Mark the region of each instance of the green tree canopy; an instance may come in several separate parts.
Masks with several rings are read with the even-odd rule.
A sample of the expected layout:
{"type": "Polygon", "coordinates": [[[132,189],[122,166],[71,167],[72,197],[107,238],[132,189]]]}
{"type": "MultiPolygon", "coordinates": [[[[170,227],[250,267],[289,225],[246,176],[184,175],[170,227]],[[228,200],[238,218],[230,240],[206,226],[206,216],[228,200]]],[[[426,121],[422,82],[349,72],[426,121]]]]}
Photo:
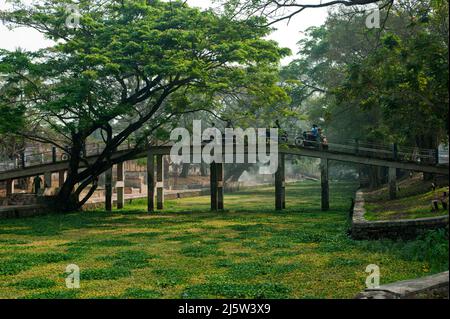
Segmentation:
{"type": "Polygon", "coordinates": [[[8,25],[33,27],[55,42],[53,46],[34,52],[0,50],[0,82],[1,86],[0,117],[10,119],[10,124],[1,126],[1,130],[42,142],[50,143],[66,151],[70,156],[70,166],[67,179],[59,194],[60,203],[71,203],[68,209],[79,208],[95,189],[95,182],[86,197],[79,202],[79,193],[96,180],[97,176],[117,162],[130,158],[145,147],[147,138],[153,138],[158,129],[171,127],[182,114],[194,112],[198,106],[190,101],[189,97],[202,95],[205,102],[199,109],[213,110],[220,103],[211,103],[219,97],[235,92],[247,95],[253,108],[264,108],[266,104],[286,97],[282,89],[276,86],[278,62],[289,50],[279,48],[275,42],[262,39],[271,31],[259,17],[233,22],[212,12],[191,8],[181,1],[108,0],[82,0],[77,3],[81,18],[77,27],[68,27],[66,23],[68,17],[67,6],[72,1],[48,0],[27,7],[17,0],[12,10],[1,12],[1,17],[8,25]],[[80,163],[87,161],[82,151],[87,139],[95,133],[104,137],[105,148],[96,161],[79,173],[80,163]],[[135,149],[112,161],[111,153],[126,140],[131,138],[137,143],[135,149]]]}
{"type": "Polygon", "coordinates": [[[311,120],[324,119],[324,124],[335,138],[357,138],[381,142],[398,142],[426,148],[435,148],[439,141],[446,141],[448,137],[448,17],[444,12],[448,11],[448,1],[401,1],[393,6],[382,11],[381,18],[384,23],[380,29],[368,29],[365,25],[365,16],[357,12],[344,10],[331,14],[323,26],[311,28],[308,32],[308,37],[299,43],[301,58],[294,61],[282,72],[285,79],[296,80],[298,84],[294,91],[293,101],[309,105],[308,110],[311,120]]]}

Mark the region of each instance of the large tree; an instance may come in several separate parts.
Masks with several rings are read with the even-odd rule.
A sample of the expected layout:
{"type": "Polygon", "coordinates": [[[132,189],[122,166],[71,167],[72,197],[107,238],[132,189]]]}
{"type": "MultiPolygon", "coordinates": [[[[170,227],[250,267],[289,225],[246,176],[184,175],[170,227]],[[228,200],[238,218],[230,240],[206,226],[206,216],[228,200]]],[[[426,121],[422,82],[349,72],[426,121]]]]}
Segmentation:
{"type": "Polygon", "coordinates": [[[58,195],[57,202],[62,210],[78,209],[95,190],[97,176],[116,163],[131,158],[146,148],[148,140],[156,138],[155,133],[162,128],[170,129],[181,115],[199,110],[214,111],[218,97],[237,92],[255,97],[253,107],[264,108],[263,102],[286,96],[276,85],[277,78],[275,74],[280,58],[289,52],[280,48],[273,42],[262,39],[271,30],[263,26],[265,21],[259,18],[233,22],[212,12],[191,8],[181,1],[112,0],[108,1],[82,0],[78,2],[80,17],[79,25],[67,27],[67,6],[72,1],[46,0],[28,7],[16,0],[12,9],[1,13],[2,20],[9,25],[32,27],[56,43],[51,47],[34,52],[20,51],[0,51],[0,80],[2,95],[0,101],[0,116],[13,119],[10,125],[1,125],[0,130],[40,142],[49,143],[69,153],[69,164],[67,178],[58,195]],[[94,135],[103,137],[104,145],[102,152],[93,163],[88,163],[84,150],[87,140],[94,135]],[[120,145],[130,139],[134,140],[135,148],[114,159],[110,156],[120,145]],[[190,104],[189,96],[204,96],[205,105],[190,104]],[[85,198],[79,198],[82,191],[90,186],[85,198]],[[79,170],[84,162],[88,167],[79,170]]]}

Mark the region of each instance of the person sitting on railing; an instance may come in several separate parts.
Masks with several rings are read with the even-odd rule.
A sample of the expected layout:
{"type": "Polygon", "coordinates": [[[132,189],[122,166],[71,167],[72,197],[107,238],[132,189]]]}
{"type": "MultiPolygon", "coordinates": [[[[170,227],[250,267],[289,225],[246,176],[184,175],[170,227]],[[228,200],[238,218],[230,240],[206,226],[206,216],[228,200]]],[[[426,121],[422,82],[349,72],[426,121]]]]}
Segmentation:
{"type": "Polygon", "coordinates": [[[317,125],[315,124],[314,123],[311,130],[311,134],[315,137],[318,138],[319,136],[319,129],[317,125]]]}
{"type": "Polygon", "coordinates": [[[320,140],[322,149],[327,150],[328,148],[328,142],[326,137],[323,133],[323,132],[322,128],[318,128],[318,133],[320,140]]]}

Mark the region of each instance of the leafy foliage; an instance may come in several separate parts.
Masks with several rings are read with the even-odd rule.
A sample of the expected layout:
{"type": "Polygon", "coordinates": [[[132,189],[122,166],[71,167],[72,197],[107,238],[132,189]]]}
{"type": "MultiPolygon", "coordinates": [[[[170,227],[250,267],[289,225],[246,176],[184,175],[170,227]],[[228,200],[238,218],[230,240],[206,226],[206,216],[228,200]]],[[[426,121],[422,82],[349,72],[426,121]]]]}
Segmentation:
{"type": "Polygon", "coordinates": [[[299,41],[301,58],[294,61],[283,70],[283,78],[293,84],[292,95],[293,103],[302,104],[308,111],[311,121],[322,122],[335,139],[359,138],[365,140],[414,144],[426,148],[434,148],[441,141],[446,141],[448,133],[448,17],[443,13],[448,11],[448,1],[401,1],[382,11],[381,18],[384,23],[381,29],[369,29],[365,27],[365,15],[354,10],[342,9],[330,15],[324,26],[309,28],[307,39],[299,41]]]}
{"type": "Polygon", "coordinates": [[[70,165],[67,179],[59,194],[59,201],[70,210],[79,207],[95,189],[97,176],[116,163],[127,159],[144,148],[148,141],[163,139],[185,114],[199,111],[220,112],[224,99],[229,96],[245,97],[246,114],[256,114],[287,97],[283,90],[276,85],[278,61],[290,51],[278,47],[275,42],[263,39],[271,30],[263,26],[264,20],[256,17],[243,21],[233,21],[212,12],[191,8],[182,1],[147,1],[139,0],[79,1],[80,19],[78,27],[66,27],[67,14],[65,10],[68,1],[51,0],[28,6],[17,0],[11,10],[2,13],[1,18],[11,26],[23,26],[35,28],[54,42],[54,46],[33,52],[0,50],[0,116],[9,120],[0,125],[0,131],[23,136],[29,139],[54,145],[70,155],[70,165]],[[80,163],[86,163],[86,144],[92,139],[105,145],[99,157],[83,171],[79,173],[80,163]],[[123,143],[132,139],[137,147],[118,158],[110,160],[112,152],[123,143]],[[79,201],[80,192],[91,184],[91,189],[86,197],[79,201]]]}

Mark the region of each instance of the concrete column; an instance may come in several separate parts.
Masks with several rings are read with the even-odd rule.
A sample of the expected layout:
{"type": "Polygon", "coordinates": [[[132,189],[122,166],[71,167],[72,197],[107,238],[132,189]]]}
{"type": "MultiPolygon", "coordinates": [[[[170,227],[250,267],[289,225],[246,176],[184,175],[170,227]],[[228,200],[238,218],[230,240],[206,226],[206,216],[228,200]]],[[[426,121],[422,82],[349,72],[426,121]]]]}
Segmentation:
{"type": "Polygon", "coordinates": [[[396,186],[397,188],[396,181],[397,177],[396,176],[396,168],[390,167],[389,168],[388,174],[389,190],[389,197],[391,200],[396,198],[396,186]]]}
{"type": "Polygon", "coordinates": [[[434,164],[437,164],[435,165],[439,164],[439,148],[435,148],[434,151],[434,164]]]}
{"type": "Polygon", "coordinates": [[[395,161],[398,160],[398,145],[397,143],[393,143],[392,146],[392,154],[393,158],[395,161]]]}
{"type": "Polygon", "coordinates": [[[154,212],[154,204],[155,184],[155,166],[154,168],[155,157],[150,148],[147,152],[147,196],[148,202],[147,209],[148,213],[154,212]]]}
{"type": "Polygon", "coordinates": [[[163,155],[157,155],[156,158],[156,185],[157,205],[157,209],[163,209],[164,203],[164,160],[163,155]]]}
{"type": "Polygon", "coordinates": [[[13,194],[14,192],[14,180],[10,179],[8,180],[6,180],[6,194],[7,196],[13,194]]]}
{"type": "Polygon", "coordinates": [[[121,210],[124,206],[124,167],[123,162],[120,163],[118,163],[116,168],[117,170],[117,180],[116,185],[117,201],[117,208],[121,210]]]}
{"type": "Polygon", "coordinates": [[[224,186],[223,175],[224,177],[223,163],[217,163],[216,166],[217,187],[217,206],[218,210],[223,210],[224,208],[224,186]]]}
{"type": "Polygon", "coordinates": [[[58,172],[58,186],[60,189],[63,185],[65,181],[65,170],[62,170],[58,172]]]}
{"type": "Polygon", "coordinates": [[[51,188],[52,186],[52,172],[45,172],[44,175],[44,186],[45,190],[47,188],[51,188]]]}
{"type": "Polygon", "coordinates": [[[211,206],[211,210],[215,211],[218,210],[218,198],[217,187],[218,183],[217,178],[217,170],[216,165],[218,165],[214,162],[213,161],[210,165],[210,186],[211,206]]]}
{"type": "Polygon", "coordinates": [[[278,164],[277,172],[275,174],[275,209],[277,210],[281,210],[285,208],[285,168],[284,157],[285,157],[283,153],[279,153],[278,164]]]}
{"type": "Polygon", "coordinates": [[[329,192],[328,171],[328,159],[323,159],[322,157],[320,165],[321,173],[321,207],[322,211],[326,211],[329,210],[329,192]]]}
{"type": "Polygon", "coordinates": [[[112,167],[105,171],[105,210],[107,211],[111,211],[112,209],[112,167]]]}

